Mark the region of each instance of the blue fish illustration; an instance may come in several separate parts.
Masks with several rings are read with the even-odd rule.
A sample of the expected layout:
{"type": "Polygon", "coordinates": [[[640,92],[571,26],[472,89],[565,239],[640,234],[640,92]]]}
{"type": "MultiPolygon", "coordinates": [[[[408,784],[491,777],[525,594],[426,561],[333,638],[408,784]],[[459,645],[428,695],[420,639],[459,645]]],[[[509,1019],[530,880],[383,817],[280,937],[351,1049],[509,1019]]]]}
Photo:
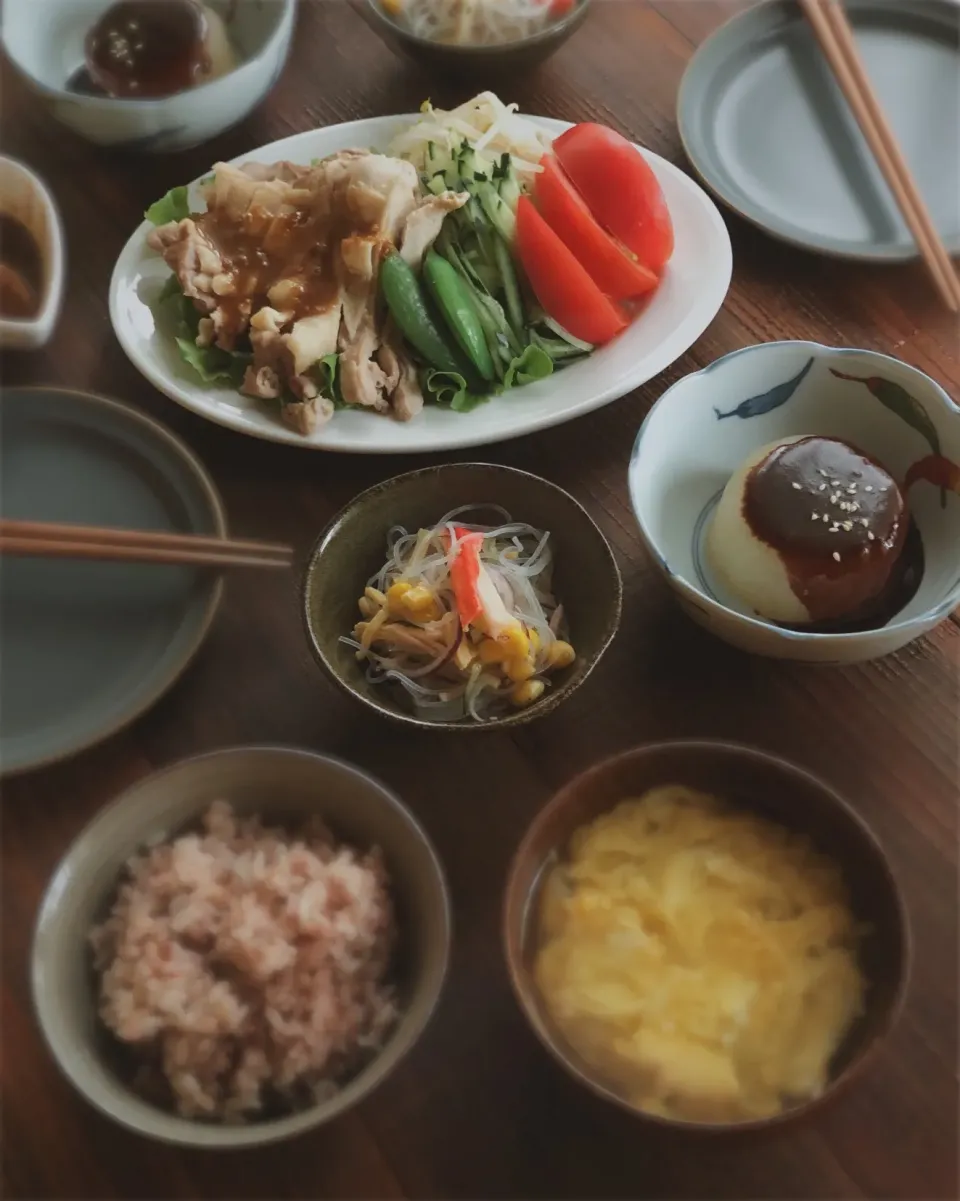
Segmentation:
{"type": "Polygon", "coordinates": [[[765,414],[783,405],[793,394],[812,367],[814,360],[812,356],[796,376],[789,380],[772,388],[766,392],[744,400],[735,408],[727,412],[722,412],[714,406],[714,411],[718,420],[730,417],[747,418],[765,414]]]}

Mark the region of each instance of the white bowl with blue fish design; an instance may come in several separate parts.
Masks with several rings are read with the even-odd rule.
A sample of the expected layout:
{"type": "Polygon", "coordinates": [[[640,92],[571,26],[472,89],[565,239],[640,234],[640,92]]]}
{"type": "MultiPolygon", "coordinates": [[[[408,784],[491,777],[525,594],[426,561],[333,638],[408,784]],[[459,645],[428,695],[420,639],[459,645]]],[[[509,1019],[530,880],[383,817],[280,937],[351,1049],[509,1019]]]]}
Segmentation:
{"type": "Polygon", "coordinates": [[[630,496],[643,541],[686,612],[709,631],[743,650],[772,657],[835,664],[865,661],[893,652],[930,630],[960,605],[960,407],[932,378],[899,360],[870,350],[836,349],[809,342],[789,341],[755,345],[732,353],[675,383],[655,404],[637,435],[629,470],[630,496]],[[750,454],[780,439],[808,434],[848,442],[882,464],[906,491],[909,507],[923,543],[922,577],[914,595],[884,626],[855,632],[825,633],[786,628],[766,620],[723,590],[711,574],[704,545],[713,512],[730,477],[750,454]]]}

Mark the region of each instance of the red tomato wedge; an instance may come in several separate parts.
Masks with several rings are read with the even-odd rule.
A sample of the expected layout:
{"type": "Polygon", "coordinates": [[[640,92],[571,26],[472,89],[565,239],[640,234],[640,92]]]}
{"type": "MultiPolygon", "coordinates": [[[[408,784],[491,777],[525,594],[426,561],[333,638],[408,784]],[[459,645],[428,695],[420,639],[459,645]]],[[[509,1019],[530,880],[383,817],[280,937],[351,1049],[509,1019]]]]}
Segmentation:
{"type": "Polygon", "coordinates": [[[640,296],[657,287],[658,277],[604,231],[591,214],[585,202],[567,178],[555,157],[547,154],[540,161],[541,170],[535,179],[534,198],[537,208],[548,224],[573,253],[602,291],[614,299],[626,299],[640,296]]]}
{"type": "Polygon", "coordinates": [[[633,145],[613,129],[585,122],[566,131],[553,142],[553,151],[561,166],[597,221],[653,271],[659,271],[671,256],[674,246],[673,226],[663,193],[652,169],[633,145]]]}
{"type": "Polygon", "coordinates": [[[594,344],[607,342],[626,327],[627,321],[623,313],[600,289],[577,259],[537,211],[528,195],[520,198],[517,210],[516,245],[520,260],[538,300],[549,315],[573,336],[594,344]]]}

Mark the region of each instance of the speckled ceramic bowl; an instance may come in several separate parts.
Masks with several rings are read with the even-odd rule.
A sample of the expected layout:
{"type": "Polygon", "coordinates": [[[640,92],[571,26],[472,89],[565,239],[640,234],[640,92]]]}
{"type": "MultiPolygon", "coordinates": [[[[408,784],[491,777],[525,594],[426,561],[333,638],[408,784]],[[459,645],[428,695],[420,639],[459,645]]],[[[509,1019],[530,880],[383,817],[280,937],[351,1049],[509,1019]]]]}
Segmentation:
{"type": "Polygon", "coordinates": [[[613,638],[619,624],[622,593],[620,573],[607,540],[581,505],[561,488],[537,476],[505,466],[473,463],[430,467],[389,479],[360,494],[334,519],[320,537],[310,555],[303,585],[303,610],[308,640],[318,664],[346,692],[375,712],[406,725],[441,731],[478,731],[511,728],[544,715],[564,701],[587,679],[613,638]],[[386,684],[371,684],[353,650],[339,641],[359,620],[357,604],[366,584],[384,563],[387,531],[396,524],[412,529],[432,526],[448,511],[466,503],[502,505],[514,518],[552,532],[555,561],[555,593],[564,606],[577,659],[571,666],[552,675],[553,685],[537,703],[481,723],[469,719],[443,723],[426,720],[404,705],[404,693],[386,684]]]}
{"type": "Polygon", "coordinates": [[[567,783],[536,815],[517,849],[508,874],[503,911],[504,950],[515,995],[534,1032],[547,1049],[574,1078],[595,1093],[655,1127],[711,1133],[780,1128],[816,1112],[863,1071],[889,1037],[903,1007],[911,971],[911,930],[903,896],[887,857],[868,825],[838,793],[814,776],[780,758],[750,747],[724,742],[679,741],[641,746],[596,764],[567,783]],[[820,1096],[770,1117],[739,1123],[694,1123],[644,1112],[615,1091],[569,1045],[550,1019],[536,983],[537,905],[545,871],[564,855],[574,832],[623,800],[671,783],[718,795],[737,808],[757,814],[805,836],[838,865],[848,888],[852,910],[869,928],[858,955],[867,984],[864,1009],[832,1059],[828,1083],[820,1096]]]}
{"type": "Polygon", "coordinates": [[[960,602],[960,406],[930,377],[899,360],[868,350],[830,348],[810,342],[792,341],[762,344],[739,350],[676,382],[653,406],[638,434],[629,469],[630,494],[643,542],[687,613],[702,626],[739,648],[762,655],[826,664],[841,664],[873,659],[897,650],[940,623],[960,602]],[[923,543],[923,576],[914,597],[883,626],[858,633],[816,633],[784,628],[763,619],[723,590],[712,577],[704,550],[705,536],[724,485],[747,456],[764,445],[792,435],[819,435],[846,440],[880,462],[901,483],[917,475],[907,497],[923,543]]]}
{"type": "Polygon", "coordinates": [[[416,35],[407,30],[386,12],[380,0],[353,0],[354,6],[376,33],[392,48],[433,72],[482,82],[483,78],[518,76],[540,65],[567,41],[586,19],[591,0],[578,0],[567,15],[540,32],[522,40],[496,45],[444,45],[416,35]]]}
{"type": "Polygon", "coordinates": [[[237,747],[186,760],[140,780],[99,813],[75,841],[53,875],[40,908],[33,944],[31,971],[34,1004],[42,1032],[57,1063],[76,1089],[101,1112],[134,1132],[165,1142],[207,1149],[253,1147],[297,1135],[336,1118],[376,1089],[420,1037],[439,999],[447,967],[452,919],[443,869],[425,832],[398,798],[365,771],[333,758],[282,747],[237,747]],[[388,871],[398,914],[398,947],[394,972],[402,1014],[380,1050],[331,1097],[290,1115],[235,1126],[189,1120],[149,1103],[132,1090],[118,1072],[115,1050],[98,1018],[96,992],[87,937],[90,927],[102,920],[112,903],[125,862],[136,852],[195,825],[214,800],[228,799],[238,814],[259,814],[269,825],[300,824],[310,815],[319,815],[339,839],[359,848],[380,847],[388,871]]]}

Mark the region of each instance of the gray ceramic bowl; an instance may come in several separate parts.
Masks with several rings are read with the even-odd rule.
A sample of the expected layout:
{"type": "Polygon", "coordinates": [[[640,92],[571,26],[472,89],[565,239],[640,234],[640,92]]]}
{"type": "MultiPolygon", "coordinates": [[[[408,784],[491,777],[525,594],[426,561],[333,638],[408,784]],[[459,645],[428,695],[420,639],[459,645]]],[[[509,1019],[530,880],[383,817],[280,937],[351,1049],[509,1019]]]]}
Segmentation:
{"type": "Polygon", "coordinates": [[[716,1132],[773,1129],[814,1112],[860,1074],[887,1039],[902,1009],[910,976],[911,946],[909,919],[902,893],[882,848],[864,820],[828,785],[787,761],[752,748],[724,742],[679,741],[642,746],[599,763],[570,781],[540,810],[521,841],[509,871],[503,909],[503,940],[511,981],[522,1010],[542,1044],[579,1083],[646,1122],[676,1129],[716,1132]],[[675,783],[720,796],[738,808],[754,812],[810,838],[821,851],[839,865],[849,890],[852,912],[870,928],[860,950],[860,965],[868,983],[864,1011],[833,1058],[828,1086],[820,1096],[768,1118],[734,1124],[686,1122],[644,1112],[613,1091],[569,1045],[548,1017],[534,978],[537,900],[546,869],[563,855],[574,832],[627,797],[639,797],[652,788],[675,783]]]}
{"type": "Polygon", "coordinates": [[[577,0],[569,14],[535,35],[518,41],[496,45],[445,45],[413,34],[392,18],[383,8],[379,0],[352,0],[354,6],[376,33],[393,49],[432,71],[461,78],[470,78],[515,75],[533,69],[553,54],[580,26],[586,18],[592,0],[577,0]]]}
{"type": "Polygon", "coordinates": [[[316,543],[309,558],[303,585],[303,609],[309,643],[320,666],[340,687],[368,707],[397,722],[432,730],[460,731],[499,730],[525,723],[554,709],[587,678],[614,637],[620,620],[622,589],[620,574],[607,540],[581,505],[567,492],[540,477],[505,466],[473,463],[430,467],[389,479],[360,494],[333,519],[316,543]],[[577,659],[569,668],[555,674],[553,686],[533,705],[481,723],[469,720],[436,724],[416,716],[388,684],[370,684],[352,649],[339,641],[359,620],[357,604],[367,582],[384,563],[387,531],[396,524],[414,528],[434,525],[446,512],[466,503],[501,505],[515,518],[551,532],[554,542],[556,594],[564,606],[577,659]]]}
{"type": "Polygon", "coordinates": [[[169,1143],[209,1148],[245,1147],[274,1142],[331,1121],[370,1093],[393,1069],[420,1036],[439,998],[448,960],[450,933],[449,899],[441,865],[424,831],[402,803],[380,783],[359,769],[329,757],[275,746],[228,749],[184,761],[138,782],[97,816],[72,845],[50,882],[39,913],[32,954],[32,989],[39,1023],[54,1058],[77,1090],[103,1113],[136,1132],[169,1143]],[[381,1051],[329,1100],[289,1116],[242,1126],[213,1125],[185,1119],[147,1103],[123,1083],[112,1066],[109,1041],[98,1019],[87,933],[110,907],[124,863],[144,845],[170,837],[197,821],[212,800],[227,798],[239,813],[258,813],[277,825],[318,813],[340,838],[359,847],[380,846],[391,876],[401,935],[395,968],[403,1014],[381,1051]]]}

